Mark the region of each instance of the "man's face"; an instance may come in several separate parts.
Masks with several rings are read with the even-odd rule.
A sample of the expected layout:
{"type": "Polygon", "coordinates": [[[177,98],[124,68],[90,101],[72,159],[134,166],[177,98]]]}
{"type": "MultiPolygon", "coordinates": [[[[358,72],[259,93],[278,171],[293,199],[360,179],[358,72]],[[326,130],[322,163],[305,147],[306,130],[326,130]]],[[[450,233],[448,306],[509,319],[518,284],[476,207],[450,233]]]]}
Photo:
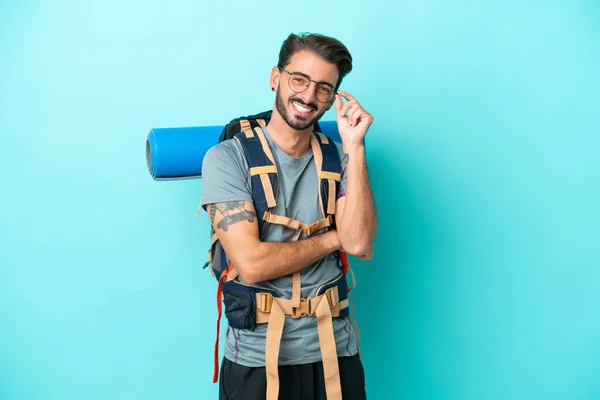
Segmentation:
{"type": "MultiPolygon", "coordinates": [[[[330,106],[331,102],[324,103],[318,100],[315,90],[318,83],[310,81],[307,89],[299,93],[293,91],[289,84],[290,74],[278,69],[278,86],[276,96],[276,109],[289,126],[296,130],[305,130],[318,121],[330,106]]],[[[289,63],[282,68],[291,73],[299,73],[314,81],[335,86],[339,75],[336,65],[326,61],[311,51],[300,51],[293,55],[289,63]]]]}

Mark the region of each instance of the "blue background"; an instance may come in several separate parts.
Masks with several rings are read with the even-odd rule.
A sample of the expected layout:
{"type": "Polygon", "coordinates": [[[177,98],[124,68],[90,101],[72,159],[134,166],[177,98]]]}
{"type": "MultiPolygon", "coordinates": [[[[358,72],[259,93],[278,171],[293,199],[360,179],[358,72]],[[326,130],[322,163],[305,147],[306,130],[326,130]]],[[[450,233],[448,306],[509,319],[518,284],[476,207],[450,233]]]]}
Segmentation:
{"type": "Polygon", "coordinates": [[[0,399],[216,399],[217,385],[211,385],[216,283],[203,267],[209,242],[207,216],[194,217],[202,191],[202,181],[153,182],[145,161],[145,137],[150,128],[223,124],[235,117],[272,108],[273,98],[268,79],[283,40],[290,32],[315,31],[335,36],[347,44],[355,58],[355,68],[342,85],[376,116],[367,138],[369,169],[381,219],[373,261],[352,261],[359,282],[354,296],[370,399],[568,399],[600,399],[600,188],[599,133],[600,7],[596,1],[516,1],[280,2],[114,1],[4,1],[0,7],[0,399]]]}

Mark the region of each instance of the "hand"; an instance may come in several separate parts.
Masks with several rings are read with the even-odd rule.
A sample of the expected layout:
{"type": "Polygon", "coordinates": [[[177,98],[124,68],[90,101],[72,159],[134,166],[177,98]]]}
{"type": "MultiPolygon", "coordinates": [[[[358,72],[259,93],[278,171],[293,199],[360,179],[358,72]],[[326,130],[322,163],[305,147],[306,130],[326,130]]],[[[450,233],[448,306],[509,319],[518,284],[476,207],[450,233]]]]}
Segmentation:
{"type": "Polygon", "coordinates": [[[367,131],[374,120],[373,116],[366,111],[358,102],[355,98],[348,93],[343,91],[338,91],[335,96],[336,119],[340,136],[344,144],[354,145],[358,145],[362,144],[367,131]],[[342,97],[348,101],[343,105],[342,97]]]}

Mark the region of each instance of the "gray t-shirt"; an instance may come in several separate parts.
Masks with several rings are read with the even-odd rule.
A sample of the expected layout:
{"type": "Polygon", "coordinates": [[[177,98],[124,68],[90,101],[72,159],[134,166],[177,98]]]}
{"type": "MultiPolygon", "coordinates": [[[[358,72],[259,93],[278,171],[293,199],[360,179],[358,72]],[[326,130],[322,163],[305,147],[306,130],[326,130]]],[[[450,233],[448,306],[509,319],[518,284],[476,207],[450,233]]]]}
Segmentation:
{"type": "MultiPolygon", "coordinates": [[[[300,158],[293,158],[283,152],[271,138],[266,128],[263,129],[276,162],[279,176],[279,192],[275,214],[292,218],[307,224],[315,222],[322,218],[318,195],[318,178],[312,151],[300,158]]],[[[235,140],[227,140],[211,148],[205,155],[202,166],[203,194],[201,203],[204,208],[207,204],[233,201],[252,201],[252,183],[248,173],[248,167],[242,150],[235,140]]],[[[279,365],[303,364],[321,361],[321,356],[316,317],[305,317],[297,319],[286,317],[280,348],[279,365]]],[[[254,331],[237,329],[228,326],[226,336],[225,357],[234,362],[251,367],[265,366],[265,347],[267,324],[260,324],[254,331]]],[[[307,267],[301,271],[301,297],[314,296],[317,288],[324,283],[336,278],[340,272],[334,256],[330,254],[318,262],[307,267]]],[[[349,319],[334,318],[333,324],[338,356],[350,356],[358,353],[355,333],[349,319]]],[[[257,284],[275,291],[278,297],[291,298],[292,292],[292,277],[290,275],[257,284]]],[[[272,224],[263,240],[267,242],[287,242],[292,240],[298,232],[280,225],[272,224]]],[[[342,162],[342,178],[340,192],[338,198],[346,192],[346,165],[347,159],[340,143],[335,142],[342,162]]],[[[306,238],[303,234],[300,239],[306,238]]]]}

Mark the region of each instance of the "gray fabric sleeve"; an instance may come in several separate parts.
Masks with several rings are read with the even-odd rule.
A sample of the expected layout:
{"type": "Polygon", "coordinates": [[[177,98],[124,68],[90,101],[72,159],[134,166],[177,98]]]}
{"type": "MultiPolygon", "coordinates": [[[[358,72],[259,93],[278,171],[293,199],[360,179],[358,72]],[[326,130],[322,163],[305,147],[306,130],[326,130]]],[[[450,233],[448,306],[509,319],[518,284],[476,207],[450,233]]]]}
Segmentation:
{"type": "Polygon", "coordinates": [[[337,142],[333,142],[336,144],[340,158],[341,164],[341,179],[340,186],[339,190],[337,194],[336,200],[346,195],[347,182],[347,178],[346,169],[348,158],[347,154],[344,153],[342,144],[337,142]]]}
{"type": "Polygon", "coordinates": [[[242,155],[242,151],[234,140],[228,140],[213,147],[207,152],[203,160],[202,169],[202,194],[201,203],[202,207],[206,209],[207,204],[231,201],[252,201],[251,190],[250,184],[248,180],[248,170],[246,162],[242,155]]]}

